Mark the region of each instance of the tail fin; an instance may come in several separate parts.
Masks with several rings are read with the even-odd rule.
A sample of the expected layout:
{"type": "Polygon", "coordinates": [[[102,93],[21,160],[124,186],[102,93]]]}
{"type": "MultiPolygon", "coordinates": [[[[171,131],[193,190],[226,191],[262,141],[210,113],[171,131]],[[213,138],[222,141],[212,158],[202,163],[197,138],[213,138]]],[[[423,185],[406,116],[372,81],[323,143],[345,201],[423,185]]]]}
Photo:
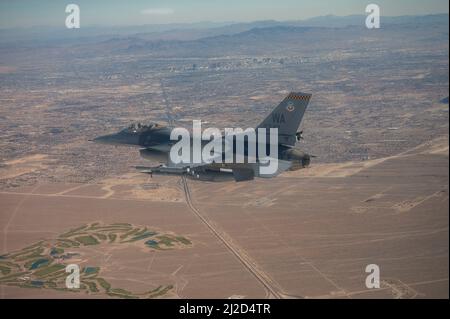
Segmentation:
{"type": "Polygon", "coordinates": [[[272,112],[257,128],[264,128],[268,129],[273,128],[278,128],[279,139],[279,143],[294,146],[297,140],[296,135],[307,106],[312,95],[299,92],[291,92],[272,112]]]}

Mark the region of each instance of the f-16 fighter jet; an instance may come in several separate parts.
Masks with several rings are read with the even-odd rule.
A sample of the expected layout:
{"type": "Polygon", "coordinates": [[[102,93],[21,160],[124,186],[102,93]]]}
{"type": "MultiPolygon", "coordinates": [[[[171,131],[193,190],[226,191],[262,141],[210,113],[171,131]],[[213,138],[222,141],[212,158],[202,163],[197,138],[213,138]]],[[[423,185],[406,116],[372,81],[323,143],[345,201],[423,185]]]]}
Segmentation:
{"type": "Polygon", "coordinates": [[[185,175],[197,180],[208,181],[215,181],[234,180],[238,182],[252,180],[256,177],[265,178],[275,177],[284,171],[301,169],[309,166],[312,156],[300,150],[295,144],[302,139],[302,131],[298,131],[301,122],[312,94],[291,92],[255,129],[225,129],[225,135],[207,129],[201,134],[201,121],[200,127],[193,125],[193,137],[187,129],[169,127],[155,123],[143,124],[133,124],[117,133],[98,137],[92,141],[100,143],[114,145],[130,145],[139,147],[141,156],[161,164],[151,167],[136,166],[139,171],[153,175],[159,174],[172,175],[185,175]]]}

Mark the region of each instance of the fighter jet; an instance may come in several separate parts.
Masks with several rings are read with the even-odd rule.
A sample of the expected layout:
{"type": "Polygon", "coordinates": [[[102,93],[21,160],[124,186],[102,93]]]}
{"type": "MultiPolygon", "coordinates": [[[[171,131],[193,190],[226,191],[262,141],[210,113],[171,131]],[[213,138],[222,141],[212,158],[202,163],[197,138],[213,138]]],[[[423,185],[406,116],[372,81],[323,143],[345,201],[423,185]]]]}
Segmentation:
{"type": "MultiPolygon", "coordinates": [[[[302,151],[296,145],[302,138],[302,131],[298,131],[301,122],[312,94],[291,92],[255,129],[265,128],[268,133],[272,127],[278,129],[277,159],[278,167],[274,174],[261,174],[259,169],[262,163],[258,157],[253,163],[229,163],[221,161],[209,163],[173,163],[169,156],[172,146],[179,141],[170,139],[173,128],[156,123],[142,124],[133,124],[117,133],[98,137],[92,141],[99,143],[113,145],[128,145],[139,147],[140,155],[144,158],[161,164],[151,167],[135,166],[140,172],[149,174],[152,176],[156,174],[169,175],[184,175],[191,178],[204,181],[218,181],[233,180],[237,182],[252,180],[256,177],[265,178],[274,177],[285,171],[298,170],[309,166],[313,156],[302,151]]],[[[244,145],[244,155],[248,156],[248,146],[244,145]]],[[[226,156],[222,153],[217,156],[222,159],[226,156]]],[[[269,137],[264,143],[269,144],[269,137]]],[[[236,153],[236,147],[231,151],[236,153]]]]}

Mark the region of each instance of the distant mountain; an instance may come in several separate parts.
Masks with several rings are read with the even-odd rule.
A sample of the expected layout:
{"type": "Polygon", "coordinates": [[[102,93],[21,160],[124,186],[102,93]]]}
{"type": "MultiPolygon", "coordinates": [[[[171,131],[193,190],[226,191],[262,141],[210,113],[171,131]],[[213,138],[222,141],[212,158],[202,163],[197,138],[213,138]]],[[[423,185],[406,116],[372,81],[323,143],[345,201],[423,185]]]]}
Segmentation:
{"type": "MultiPolygon", "coordinates": [[[[0,29],[0,43],[40,42],[46,45],[53,44],[71,44],[81,42],[85,43],[90,42],[98,43],[112,38],[117,39],[140,38],[135,42],[148,41],[190,41],[219,36],[229,36],[256,29],[283,27],[310,27],[333,28],[343,28],[351,26],[365,27],[366,15],[339,16],[327,15],[304,20],[288,21],[281,21],[269,20],[239,23],[224,22],[220,23],[212,22],[204,22],[185,24],[167,24],[153,25],[108,27],[100,26],[88,26],[75,30],[69,30],[63,27],[40,27],[28,28],[0,29]]],[[[413,25],[417,27],[423,25],[449,25],[449,14],[435,14],[437,15],[414,16],[382,17],[381,22],[383,26],[413,25]]],[[[254,31],[247,35],[255,34],[266,31],[254,31]]],[[[272,30],[276,32],[277,28],[272,30]]]]}
{"type": "Polygon", "coordinates": [[[337,27],[356,26],[360,26],[365,24],[366,16],[362,15],[339,16],[331,15],[324,16],[320,16],[300,21],[295,21],[289,22],[294,25],[317,27],[331,27],[335,28],[337,27]]]}
{"type": "MultiPolygon", "coordinates": [[[[189,41],[136,41],[126,49],[126,53],[140,53],[145,52],[157,55],[161,53],[165,56],[178,55],[182,52],[186,56],[212,56],[216,55],[221,56],[226,52],[230,54],[236,53],[249,54],[257,54],[261,52],[273,52],[278,50],[285,50],[290,47],[298,47],[301,41],[311,41],[312,38],[323,37],[319,33],[322,28],[302,27],[279,25],[279,26],[255,28],[239,33],[213,36],[189,41]]],[[[329,40],[334,37],[326,35],[329,40]]]]}
{"type": "MultiPolygon", "coordinates": [[[[299,21],[287,21],[292,25],[303,26],[326,27],[332,27],[363,26],[365,25],[366,15],[356,15],[342,16],[328,15],[326,16],[321,16],[299,21]]],[[[398,16],[394,17],[390,16],[381,16],[381,25],[406,24],[440,24],[444,23],[448,24],[449,20],[449,14],[433,14],[435,15],[413,16],[398,16]]]]}
{"type": "MultiPolygon", "coordinates": [[[[284,52],[308,54],[314,55],[315,50],[328,48],[332,50],[340,49],[349,50],[349,42],[362,48],[370,49],[376,42],[378,47],[388,48],[394,41],[398,43],[412,41],[425,45],[445,41],[448,37],[448,15],[434,15],[436,16],[411,17],[401,17],[389,19],[381,29],[375,32],[366,28],[365,24],[345,25],[362,17],[361,16],[339,17],[330,17],[334,21],[340,21],[345,27],[306,26],[307,22],[298,23],[294,22],[261,21],[256,23],[242,24],[220,27],[220,32],[216,29],[206,31],[212,34],[219,33],[219,34],[191,40],[159,41],[141,39],[132,42],[125,50],[120,41],[116,43],[122,52],[129,53],[149,54],[156,56],[178,56],[182,55],[186,57],[213,56],[222,56],[226,54],[242,54],[247,55],[270,54],[280,54],[284,52]]],[[[326,17],[314,18],[318,25],[322,21],[326,21],[326,17]]],[[[335,23],[328,21],[328,25],[335,23]]]]}

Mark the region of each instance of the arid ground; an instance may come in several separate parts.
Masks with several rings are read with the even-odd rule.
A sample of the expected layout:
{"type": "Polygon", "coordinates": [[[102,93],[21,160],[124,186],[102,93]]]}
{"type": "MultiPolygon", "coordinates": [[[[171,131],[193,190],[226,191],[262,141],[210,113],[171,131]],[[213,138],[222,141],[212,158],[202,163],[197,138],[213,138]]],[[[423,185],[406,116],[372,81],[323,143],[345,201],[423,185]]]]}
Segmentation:
{"type": "Polygon", "coordinates": [[[0,298],[179,298],[449,298],[449,281],[449,149],[449,14],[385,18],[380,29],[366,29],[364,16],[330,17],[301,21],[262,21],[216,26],[169,25],[162,29],[151,25],[130,28],[84,27],[76,30],[61,28],[20,28],[0,31],[0,298]],[[305,137],[296,146],[314,156],[308,169],[285,173],[275,179],[258,179],[248,182],[207,183],[179,177],[150,176],[138,173],[134,167],[157,165],[141,157],[137,148],[103,146],[90,141],[96,137],[118,131],[134,122],[169,124],[192,128],[192,120],[203,120],[203,128],[255,127],[292,91],[313,94],[299,129],[305,137]],[[81,275],[80,289],[67,289],[65,266],[77,264],[81,275]],[[378,265],[380,272],[380,289],[366,288],[367,265],[378,265]]]}
{"type": "MultiPolygon", "coordinates": [[[[214,183],[187,181],[191,196],[189,200],[196,212],[187,204],[181,178],[128,174],[93,184],[42,184],[0,192],[2,230],[0,244],[3,254],[17,252],[42,240],[55,240],[68,231],[89,224],[132,224],[186,238],[190,244],[173,246],[166,249],[146,249],[136,244],[103,243],[99,246],[81,243],[80,247],[70,247],[65,250],[81,254],[63,261],[54,258],[53,263],[78,263],[82,269],[93,267],[105,281],[135,297],[162,286],[171,288],[157,297],[180,298],[252,298],[269,297],[294,298],[448,298],[448,225],[449,221],[448,168],[448,138],[443,137],[392,157],[359,163],[319,164],[308,169],[287,173],[275,179],[238,183],[214,183]],[[365,266],[376,263],[380,268],[381,289],[367,289],[365,285],[365,266]]],[[[123,297],[128,294],[87,287],[78,291],[31,285],[34,278],[20,277],[4,280],[7,274],[0,276],[2,298],[27,297],[40,298],[123,297]]],[[[15,161],[16,166],[23,165],[24,161],[15,161]]],[[[33,281],[47,280],[45,275],[33,281]]]]}

